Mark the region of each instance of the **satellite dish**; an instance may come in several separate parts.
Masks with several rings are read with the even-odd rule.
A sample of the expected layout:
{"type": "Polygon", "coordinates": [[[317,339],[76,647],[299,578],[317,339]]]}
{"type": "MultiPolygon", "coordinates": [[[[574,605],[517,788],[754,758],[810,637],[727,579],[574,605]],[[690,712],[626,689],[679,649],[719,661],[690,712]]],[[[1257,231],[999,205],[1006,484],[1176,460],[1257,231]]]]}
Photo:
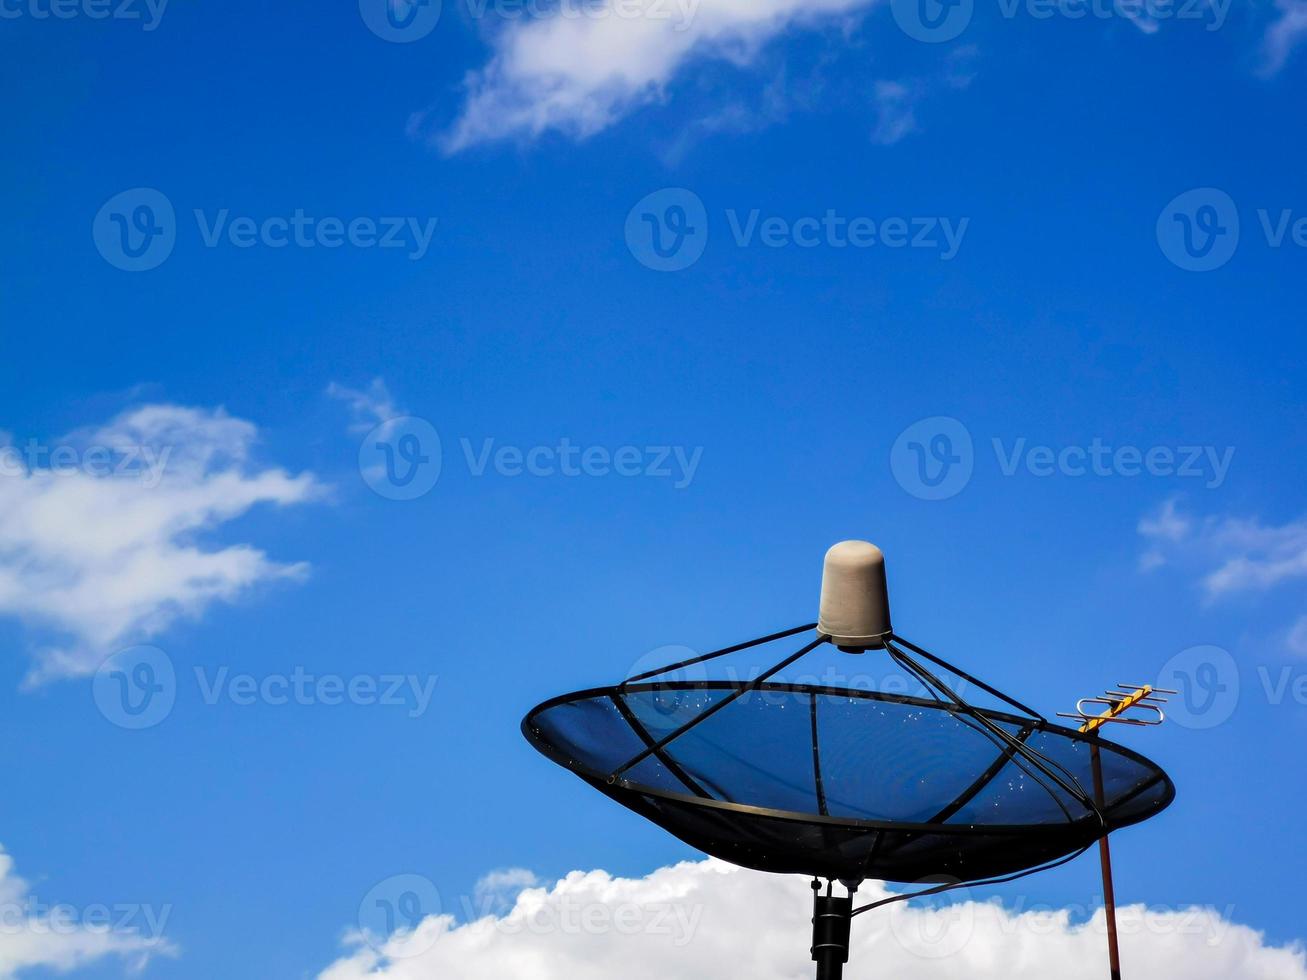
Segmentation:
{"type": "Polygon", "coordinates": [[[964,883],[998,883],[1068,862],[1112,831],[1151,817],[1173,802],[1174,785],[1158,765],[1097,735],[1061,726],[898,635],[891,626],[883,554],[868,542],[845,541],[826,554],[818,621],[637,674],[615,686],[580,691],[547,700],[528,713],[521,727],[533,746],[610,797],[701,851],[739,865],[768,872],[804,874],[827,882],[824,896],[816,880],[813,952],[818,978],[838,979],[847,960],[850,919],[885,901],[854,909],[853,894],[864,879],[940,884],[890,901],[946,890],[964,883]],[[873,653],[917,681],[917,694],[783,681],[780,673],[826,643],[848,653],[873,653]],[[748,680],[667,679],[676,671],[745,650],[783,652],[783,656],[748,680]],[[956,691],[968,685],[1002,702],[1003,708],[973,706],[956,691]],[[843,882],[848,895],[834,895],[833,881],[843,882]]]}

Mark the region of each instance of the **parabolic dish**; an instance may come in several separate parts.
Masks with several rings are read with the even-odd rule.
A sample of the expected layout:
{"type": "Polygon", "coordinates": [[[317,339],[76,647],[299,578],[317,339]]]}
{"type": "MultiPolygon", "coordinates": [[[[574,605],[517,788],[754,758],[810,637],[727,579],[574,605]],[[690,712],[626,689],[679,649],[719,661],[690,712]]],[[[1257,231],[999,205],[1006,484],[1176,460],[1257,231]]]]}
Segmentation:
{"type": "Polygon", "coordinates": [[[611,777],[623,764],[745,685],[731,681],[663,681],[593,689],[556,697],[532,709],[523,722],[523,733],[538,750],[620,803],[707,854],[758,870],[833,878],[914,882],[943,878],[974,881],[1012,874],[1072,854],[1103,835],[1155,815],[1174,800],[1174,784],[1157,765],[1120,745],[1039,719],[922,697],[865,690],[782,683],[760,684],[620,775],[611,777]],[[1102,766],[1101,816],[981,724],[980,715],[1093,791],[1092,748],[1097,746],[1102,766]]]}

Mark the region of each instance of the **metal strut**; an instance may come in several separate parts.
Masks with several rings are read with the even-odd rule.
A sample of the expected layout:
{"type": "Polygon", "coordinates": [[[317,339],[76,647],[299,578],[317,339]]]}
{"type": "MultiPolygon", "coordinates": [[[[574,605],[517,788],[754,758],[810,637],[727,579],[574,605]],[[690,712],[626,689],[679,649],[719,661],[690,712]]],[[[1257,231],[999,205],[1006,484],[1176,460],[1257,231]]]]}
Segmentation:
{"type": "Polygon", "coordinates": [[[728,695],[659,740],[654,744],[648,745],[640,752],[612,771],[608,778],[610,784],[620,779],[622,774],[652,755],[659,753],[670,743],[700,724],[744,695],[758,688],[770,678],[795,662],[820,645],[829,641],[829,636],[819,635],[816,639],[774,665],[750,681],[743,684],[728,695]]]}

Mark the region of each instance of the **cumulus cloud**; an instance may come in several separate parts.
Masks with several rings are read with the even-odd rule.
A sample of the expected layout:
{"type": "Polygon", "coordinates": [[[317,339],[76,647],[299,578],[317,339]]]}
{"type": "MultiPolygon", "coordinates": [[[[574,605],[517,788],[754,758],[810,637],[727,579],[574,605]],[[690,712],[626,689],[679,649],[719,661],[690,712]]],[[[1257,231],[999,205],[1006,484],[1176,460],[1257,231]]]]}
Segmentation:
{"type": "Polygon", "coordinates": [[[540,881],[534,872],[523,868],[511,868],[494,871],[484,876],[475,884],[473,895],[476,908],[484,912],[502,912],[511,909],[517,897],[524,889],[540,885],[540,881]]]}
{"type": "Polygon", "coordinates": [[[201,539],[259,504],[294,505],[318,497],[323,489],[310,474],[291,475],[281,469],[254,466],[250,456],[258,434],[255,425],[218,410],[153,403],[129,409],[104,425],[78,430],[48,446],[33,441],[0,445],[0,614],[19,619],[47,642],[36,644],[30,682],[91,673],[105,657],[125,645],[157,636],[180,617],[197,617],[215,601],[233,601],[259,583],[303,576],[306,564],[276,562],[250,544],[206,545],[201,539]]]}
{"type": "MultiPolygon", "coordinates": [[[[809,956],[811,893],[805,880],[746,871],[713,859],[668,866],[640,879],[616,878],[601,871],[572,873],[554,885],[523,890],[510,910],[459,923],[453,914],[430,915],[411,931],[398,932],[377,948],[354,948],[320,974],[318,980],[482,980],[489,976],[540,980],[660,980],[671,975],[686,980],[716,980],[730,976],[783,980],[812,975],[809,956]]],[[[891,906],[854,920],[852,969],[907,980],[935,980],[943,976],[989,976],[998,971],[1013,980],[1098,980],[1107,969],[1102,911],[1017,907],[963,900],[931,907],[891,906]]],[[[1269,945],[1259,933],[1213,910],[1198,908],[1163,910],[1132,906],[1119,909],[1123,958],[1133,972],[1163,980],[1307,980],[1307,960],[1301,947],[1269,945]]],[[[881,884],[866,883],[858,897],[870,900],[889,894],[881,884]]]]}
{"type": "Polygon", "coordinates": [[[160,910],[152,916],[138,906],[118,906],[100,905],[78,909],[68,906],[46,905],[31,893],[28,883],[14,874],[13,858],[0,847],[0,980],[9,980],[28,970],[41,968],[62,973],[108,958],[117,958],[132,972],[140,971],[153,956],[176,954],[176,948],[151,929],[166,920],[166,910],[160,910]],[[114,923],[140,920],[140,927],[114,929],[114,923]]]}
{"type": "Polygon", "coordinates": [[[1263,73],[1269,75],[1276,73],[1284,66],[1293,50],[1307,35],[1307,0],[1276,0],[1277,18],[1267,29],[1263,38],[1263,73]]]}
{"type": "MultiPolygon", "coordinates": [[[[532,138],[553,130],[581,140],[601,131],[634,109],[664,99],[668,83],[692,60],[703,58],[748,65],[767,43],[790,29],[820,25],[869,7],[875,0],[602,0],[598,3],[568,4],[551,16],[506,23],[492,38],[493,52],[487,64],[465,78],[466,100],[452,127],[437,134],[434,141],[446,152],[455,153],[475,144],[512,138],[532,138]]],[[[410,132],[417,136],[428,129],[425,113],[410,120],[410,132]]]]}

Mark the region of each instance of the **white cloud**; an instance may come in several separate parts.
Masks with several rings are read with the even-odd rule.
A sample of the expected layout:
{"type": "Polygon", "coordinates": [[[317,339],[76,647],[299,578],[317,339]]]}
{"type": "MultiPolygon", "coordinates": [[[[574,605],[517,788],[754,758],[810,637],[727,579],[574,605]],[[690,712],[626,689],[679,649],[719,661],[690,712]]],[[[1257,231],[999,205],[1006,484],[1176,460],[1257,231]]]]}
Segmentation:
{"type": "Polygon", "coordinates": [[[875,84],[874,98],[877,114],[877,120],[871,136],[873,142],[882,145],[893,145],[917,129],[915,114],[916,92],[903,83],[891,81],[880,81],[875,84]]]}
{"type": "Polygon", "coordinates": [[[1307,657],[1307,615],[1299,617],[1289,631],[1286,640],[1286,644],[1291,651],[1297,655],[1307,657]]]}
{"type": "MultiPolygon", "coordinates": [[[[1307,577],[1307,517],[1277,525],[1265,523],[1254,517],[1209,516],[1200,520],[1181,512],[1174,500],[1169,500],[1151,515],[1140,520],[1138,530],[1149,544],[1140,558],[1140,570],[1149,571],[1170,564],[1196,576],[1206,598],[1213,601],[1239,594],[1261,594],[1307,577]]],[[[1307,616],[1303,616],[1282,636],[1289,650],[1307,656],[1307,616]]]]}
{"type": "Polygon", "coordinates": [[[1255,518],[1233,517],[1208,517],[1200,522],[1180,513],[1174,501],[1168,501],[1155,514],[1140,521],[1138,531],[1152,543],[1145,555],[1145,563],[1154,566],[1178,559],[1203,570],[1202,585],[1208,597],[1215,598],[1239,592],[1262,592],[1288,581],[1307,576],[1307,519],[1299,519],[1280,525],[1268,525],[1255,518]]]}
{"type": "Polygon", "coordinates": [[[1275,5],[1279,16],[1267,29],[1263,38],[1263,73],[1269,75],[1276,73],[1284,66],[1293,50],[1307,35],[1307,0],[1276,0],[1275,5]]]}
{"type": "MultiPolygon", "coordinates": [[[[160,936],[141,929],[113,929],[106,922],[115,919],[140,920],[147,925],[152,921],[146,914],[136,915],[138,909],[104,905],[79,909],[66,906],[46,906],[31,894],[28,883],[13,874],[13,858],[0,848],[0,980],[9,980],[30,969],[43,968],[63,973],[109,957],[119,958],[132,973],[141,970],[152,956],[176,954],[176,948],[160,936]]],[[[156,913],[157,919],[166,919],[166,909],[156,913]]]]}
{"type": "Polygon", "coordinates": [[[355,389],[333,382],[327,388],[327,395],[345,402],[351,412],[350,432],[367,433],[379,424],[392,420],[404,414],[397,406],[383,379],[375,377],[365,389],[355,389]]]}
{"type": "Polygon", "coordinates": [[[78,430],[49,447],[11,444],[0,450],[0,614],[17,618],[51,642],[36,649],[37,663],[29,677],[31,682],[92,672],[103,658],[122,646],[156,636],[181,617],[197,617],[214,601],[232,601],[259,583],[302,576],[308,566],[275,562],[250,544],[205,547],[200,538],[261,504],[292,505],[316,498],[323,490],[311,475],[253,466],[249,457],[257,436],[256,426],[222,411],[155,403],[127,410],[103,426],[78,430]]]}
{"type": "MultiPolygon", "coordinates": [[[[466,77],[466,101],[454,125],[435,139],[445,152],[454,153],[478,143],[514,138],[533,138],[551,129],[580,140],[599,132],[638,107],[664,99],[667,84],[692,58],[716,59],[746,66],[770,40],[792,28],[814,26],[870,6],[875,0],[606,0],[601,4],[571,5],[572,14],[509,22],[492,39],[493,51],[488,64],[466,77]]],[[[420,133],[427,124],[423,113],[410,120],[410,133],[420,133]]]]}
{"type": "Polygon", "coordinates": [[[540,881],[534,872],[523,868],[510,868],[492,872],[482,877],[474,887],[473,897],[476,909],[483,913],[500,913],[511,909],[517,897],[524,889],[538,886],[540,881]]]}
{"type": "MultiPolygon", "coordinates": [[[[710,859],[661,869],[642,879],[614,878],[604,872],[573,872],[552,887],[523,890],[511,911],[458,924],[452,915],[431,915],[410,933],[397,933],[381,949],[355,948],[320,974],[319,980],[484,980],[488,977],[539,980],[664,980],[719,980],[723,977],[786,980],[813,975],[809,957],[811,893],[804,879],[760,874],[710,859]]],[[[994,903],[962,902],[935,908],[894,905],[854,919],[851,969],[863,974],[915,980],[1002,974],[1011,980],[1099,980],[1107,968],[1102,914],[1070,909],[1007,908],[994,903]]],[[[1168,980],[1307,980],[1307,961],[1301,948],[1269,946],[1260,934],[1212,910],[1193,908],[1161,911],[1130,905],[1119,910],[1123,958],[1133,974],[1168,980]]],[[[888,894],[882,885],[867,882],[859,899],[874,899],[888,894]]]]}

